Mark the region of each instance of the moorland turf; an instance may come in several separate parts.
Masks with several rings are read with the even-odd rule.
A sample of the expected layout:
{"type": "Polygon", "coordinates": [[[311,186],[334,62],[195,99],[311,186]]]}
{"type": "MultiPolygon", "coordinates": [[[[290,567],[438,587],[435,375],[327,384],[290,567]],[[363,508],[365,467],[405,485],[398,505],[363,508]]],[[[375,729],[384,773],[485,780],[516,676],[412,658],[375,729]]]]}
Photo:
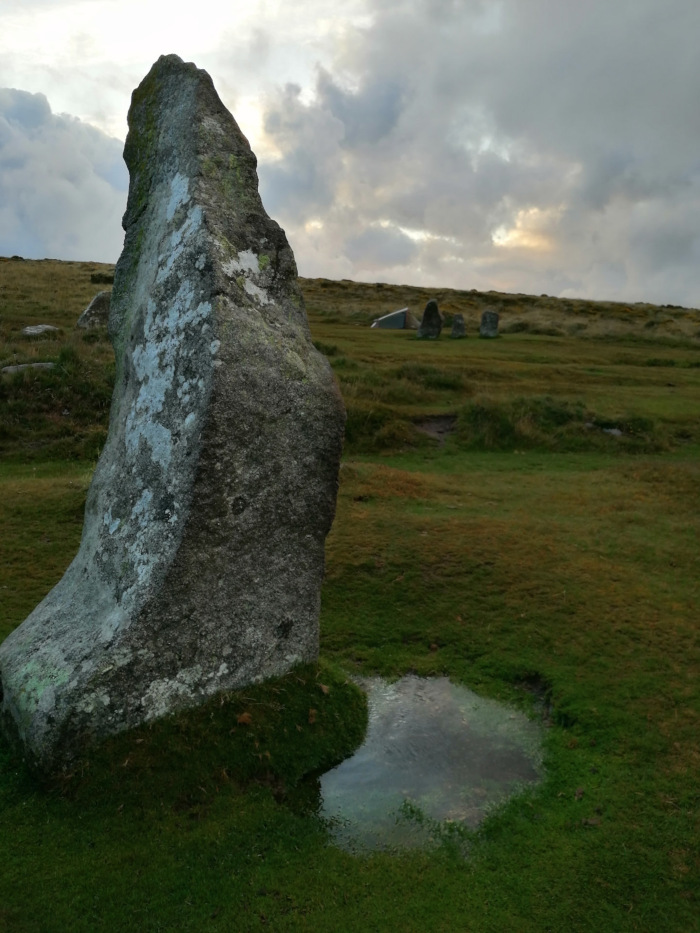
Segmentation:
{"type": "MultiPolygon", "coordinates": [[[[579,303],[573,309],[552,300],[514,296],[502,340],[476,339],[479,308],[494,297],[469,292],[436,294],[447,314],[465,312],[470,336],[464,341],[417,342],[411,333],[371,331],[370,319],[407,304],[419,314],[429,291],[303,279],[313,337],[338,376],[349,413],[336,520],[327,545],[327,573],[323,591],[321,662],[279,680],[221,698],[203,709],[113,740],[60,780],[41,785],[0,742],[0,931],[188,930],[439,931],[688,931],[700,929],[700,771],[698,675],[700,671],[700,314],[683,309],[579,303]],[[546,781],[494,813],[476,833],[446,834],[432,851],[355,857],[334,848],[318,816],[318,782],[300,775],[326,766],[358,744],[367,713],[348,674],[401,674],[442,675],[531,711],[546,721],[546,781]],[[421,430],[435,416],[449,417],[453,431],[440,441],[421,430]]],[[[62,574],[78,547],[85,494],[107,425],[113,358],[105,335],[75,332],[74,322],[97,289],[89,275],[110,270],[97,264],[0,260],[0,366],[33,361],[55,361],[55,369],[0,376],[0,639],[19,624],[62,574]],[[53,338],[22,338],[21,326],[48,322],[62,329],[53,338]]]]}

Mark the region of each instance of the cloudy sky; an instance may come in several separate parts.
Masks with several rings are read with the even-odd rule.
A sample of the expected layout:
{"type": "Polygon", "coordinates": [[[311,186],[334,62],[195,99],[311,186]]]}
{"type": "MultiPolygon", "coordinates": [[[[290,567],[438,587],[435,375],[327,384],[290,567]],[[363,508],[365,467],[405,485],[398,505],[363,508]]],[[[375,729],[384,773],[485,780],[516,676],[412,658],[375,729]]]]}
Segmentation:
{"type": "Polygon", "coordinates": [[[122,244],[121,220],[128,181],[121,157],[130,94],[160,54],[173,52],[207,70],[258,155],[262,202],[287,231],[302,275],[700,306],[700,2],[693,0],[329,0],[196,0],[0,0],[0,255],[116,261],[122,244]]]}

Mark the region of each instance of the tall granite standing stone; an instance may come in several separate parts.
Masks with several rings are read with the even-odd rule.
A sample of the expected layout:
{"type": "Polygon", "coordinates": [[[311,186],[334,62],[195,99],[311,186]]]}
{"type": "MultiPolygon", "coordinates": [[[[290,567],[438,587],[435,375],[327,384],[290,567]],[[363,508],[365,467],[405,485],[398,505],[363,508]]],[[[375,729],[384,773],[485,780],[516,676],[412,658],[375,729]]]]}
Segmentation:
{"type": "Polygon", "coordinates": [[[419,328],[416,335],[417,339],[437,339],[440,335],[442,328],[443,320],[439,310],[437,302],[434,298],[427,302],[419,328]]]}
{"type": "Polygon", "coordinates": [[[38,768],[52,770],[70,761],[85,744],[181,708],[196,705],[215,693],[276,675],[317,656],[320,589],[324,565],[324,542],[334,515],[345,410],[328,362],[312,345],[291,249],[281,228],[266,215],[258,194],[255,156],[204,72],[172,55],[160,58],[132,96],[125,156],[130,173],[124,248],[116,270],[109,325],[118,364],[108,438],[88,494],[81,549],[61,581],[0,648],[2,723],[38,768]]]}
{"type": "Polygon", "coordinates": [[[498,337],[499,319],[499,315],[494,309],[487,309],[482,314],[479,333],[481,338],[493,338],[498,337]]]}
{"type": "Polygon", "coordinates": [[[464,316],[460,313],[456,313],[453,317],[450,337],[453,339],[458,339],[466,337],[466,330],[464,316]]]}

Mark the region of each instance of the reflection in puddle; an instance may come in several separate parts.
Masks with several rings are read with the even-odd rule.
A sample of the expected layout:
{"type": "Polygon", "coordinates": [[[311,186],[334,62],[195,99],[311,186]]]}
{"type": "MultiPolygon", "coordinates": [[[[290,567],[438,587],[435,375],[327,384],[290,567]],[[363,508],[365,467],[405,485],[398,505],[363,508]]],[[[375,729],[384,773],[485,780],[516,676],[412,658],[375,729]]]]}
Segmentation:
{"type": "Polygon", "coordinates": [[[335,842],[349,851],[424,846],[456,826],[476,827],[493,807],[542,776],[540,743],[541,727],[521,713],[450,682],[447,678],[429,679],[408,676],[393,684],[371,678],[360,683],[368,691],[369,721],[366,739],[357,752],[321,777],[322,815],[330,821],[335,842]]]}

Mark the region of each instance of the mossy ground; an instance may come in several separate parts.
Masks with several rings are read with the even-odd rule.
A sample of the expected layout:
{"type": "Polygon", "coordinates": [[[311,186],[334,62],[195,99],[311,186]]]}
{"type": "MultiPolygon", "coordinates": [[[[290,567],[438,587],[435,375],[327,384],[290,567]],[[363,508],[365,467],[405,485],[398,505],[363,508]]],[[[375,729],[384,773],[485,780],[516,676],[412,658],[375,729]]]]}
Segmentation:
{"type": "MultiPolygon", "coordinates": [[[[337,518],[328,541],[322,616],[322,664],[114,741],[96,752],[70,779],[42,788],[3,747],[0,759],[0,931],[106,930],[551,931],[688,931],[700,928],[700,769],[699,725],[700,494],[700,354],[693,340],[651,344],[642,333],[602,340],[515,333],[496,341],[420,342],[403,333],[379,334],[340,315],[332,321],[311,307],[312,334],[335,367],[350,411],[351,432],[341,473],[337,518]],[[442,675],[547,717],[546,781],[492,816],[472,838],[468,860],[447,840],[435,851],[355,857],[335,849],[317,816],[318,784],[298,776],[332,760],[356,743],[365,712],[346,674],[400,674],[442,675]],[[418,430],[423,419],[453,414],[455,429],[442,444],[418,430]]],[[[22,431],[5,437],[0,475],[0,637],[12,630],[60,577],[79,544],[82,506],[93,463],[85,454],[79,421],[66,435],[63,460],[56,459],[48,391],[11,380],[5,384],[27,402],[22,431]]],[[[38,305],[32,319],[18,297],[2,317],[2,338],[21,354],[41,351],[15,338],[20,325],[47,322],[64,327],[61,337],[38,345],[49,359],[71,346],[97,386],[109,381],[109,355],[102,346],[73,336],[66,311],[30,297],[38,278],[17,275],[15,292],[38,305]]],[[[74,276],[62,302],[74,320],[87,302],[87,267],[60,265],[74,276]]],[[[106,413],[96,404],[91,423],[104,431],[106,413]]]]}

